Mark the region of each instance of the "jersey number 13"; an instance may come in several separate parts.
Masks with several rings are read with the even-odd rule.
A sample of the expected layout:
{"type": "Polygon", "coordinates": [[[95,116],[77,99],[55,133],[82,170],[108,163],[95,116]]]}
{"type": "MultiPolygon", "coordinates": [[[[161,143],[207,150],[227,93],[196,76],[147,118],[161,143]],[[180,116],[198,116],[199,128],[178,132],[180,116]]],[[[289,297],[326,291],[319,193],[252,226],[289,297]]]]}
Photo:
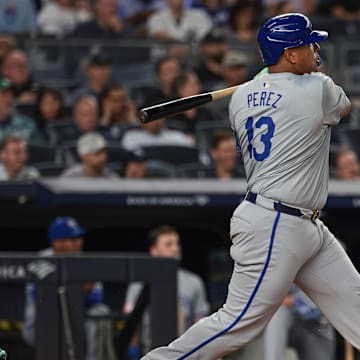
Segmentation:
{"type": "Polygon", "coordinates": [[[266,159],[270,154],[272,143],[271,141],[274,134],[275,125],[271,117],[266,116],[262,116],[256,122],[253,117],[249,117],[246,122],[245,127],[247,131],[248,144],[247,148],[250,154],[250,158],[254,158],[257,161],[262,161],[266,159]],[[260,140],[264,145],[263,151],[259,153],[256,148],[253,146],[252,142],[254,135],[254,128],[260,129],[260,128],[266,127],[265,132],[260,136],[260,140]]]}

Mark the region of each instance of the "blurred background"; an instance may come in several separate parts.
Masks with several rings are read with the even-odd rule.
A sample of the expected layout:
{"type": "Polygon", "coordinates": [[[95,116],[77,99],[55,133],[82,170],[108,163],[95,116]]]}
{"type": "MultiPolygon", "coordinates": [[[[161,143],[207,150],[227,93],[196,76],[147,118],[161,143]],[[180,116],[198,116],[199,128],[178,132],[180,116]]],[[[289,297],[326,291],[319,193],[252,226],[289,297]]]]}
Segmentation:
{"type": "MultiPolygon", "coordinates": [[[[259,26],[268,17],[289,12],[302,12],[311,18],[314,29],[328,30],[330,38],[321,44],[322,63],[320,70],[329,75],[345,90],[352,101],[352,111],[332,132],[329,162],[331,173],[329,201],[320,216],[345,247],[356,267],[360,269],[359,231],[357,226],[360,204],[360,41],[360,2],[355,0],[0,0],[0,279],[3,308],[0,312],[0,346],[8,351],[10,359],[43,359],[44,353],[35,335],[37,331],[44,336],[45,329],[35,330],[39,303],[53,301],[59,318],[56,346],[63,349],[53,359],[135,359],[152,346],[146,282],[130,283],[131,277],[120,277],[118,287],[95,278],[81,278],[84,301],[80,320],[70,318],[70,327],[79,328],[76,321],[83,322],[84,351],[71,358],[65,335],[60,296],[50,300],[39,291],[30,262],[39,257],[90,256],[116,256],[171,257],[179,266],[177,273],[178,294],[183,299],[186,315],[178,317],[178,333],[223,304],[232,265],[228,252],[230,244],[228,233],[231,214],[246,192],[245,174],[228,121],[228,98],[144,125],[138,124],[137,113],[140,108],[173,99],[245,83],[263,68],[255,39],[259,26]],[[153,239],[171,239],[166,244],[148,241],[154,229],[160,231],[153,239]],[[102,335],[111,346],[98,345],[102,335]],[[25,253],[29,260],[10,260],[25,253]]],[[[289,342],[288,359],[309,360],[301,355],[304,344],[289,342]]],[[[344,340],[335,333],[333,360],[345,357],[344,340]]],[[[263,360],[263,354],[242,352],[232,359],[263,360]]],[[[71,309],[76,293],[70,291],[66,304],[71,309]]],[[[60,262],[55,272],[66,272],[66,262],[60,262]]],[[[53,290],[63,285],[63,277],[59,275],[53,290]]],[[[46,262],[44,279],[51,273],[46,262]]]]}

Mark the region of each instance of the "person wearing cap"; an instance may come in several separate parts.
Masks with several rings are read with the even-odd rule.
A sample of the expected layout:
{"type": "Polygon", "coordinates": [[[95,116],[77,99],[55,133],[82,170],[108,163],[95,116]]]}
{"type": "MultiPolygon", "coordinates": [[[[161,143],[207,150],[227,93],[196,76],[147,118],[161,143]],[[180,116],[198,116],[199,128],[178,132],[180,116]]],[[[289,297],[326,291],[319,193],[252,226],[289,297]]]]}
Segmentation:
{"type": "Polygon", "coordinates": [[[23,115],[15,112],[13,107],[14,103],[14,97],[13,90],[11,84],[8,80],[4,78],[0,78],[0,142],[10,135],[14,135],[22,137],[25,141],[30,142],[43,142],[44,140],[34,121],[30,118],[23,115]]]}
{"type": "Polygon", "coordinates": [[[61,177],[74,178],[105,178],[114,179],[118,178],[118,175],[107,167],[106,168],[107,160],[107,143],[104,137],[99,132],[91,132],[81,136],[77,142],[77,152],[81,160],[81,164],[76,164],[65,170],[61,177]]]}
{"type": "Polygon", "coordinates": [[[212,30],[201,40],[200,52],[201,60],[199,64],[194,69],[200,80],[202,84],[209,84],[209,85],[223,81],[222,80],[221,72],[222,70],[222,62],[224,57],[228,50],[228,47],[224,36],[221,32],[212,30]]]}
{"type": "Polygon", "coordinates": [[[148,175],[148,171],[147,167],[146,160],[141,151],[136,151],[138,152],[128,152],[128,156],[124,164],[123,173],[124,174],[122,174],[124,178],[136,179],[142,179],[147,177],[148,175]]]}
{"type": "Polygon", "coordinates": [[[85,84],[77,89],[69,96],[68,103],[72,105],[83,95],[91,95],[95,97],[99,101],[102,94],[110,83],[111,69],[111,61],[109,57],[100,51],[98,52],[91,52],[84,60],[82,68],[86,78],[85,84]]]}
{"type": "Polygon", "coordinates": [[[222,63],[222,77],[224,82],[223,85],[225,87],[229,87],[239,85],[245,82],[249,79],[249,68],[248,70],[249,61],[248,57],[242,52],[238,51],[229,51],[225,56],[222,63]]]}
{"type": "MultiPolygon", "coordinates": [[[[48,227],[48,242],[50,247],[39,252],[39,257],[47,257],[73,255],[81,254],[83,250],[84,238],[86,231],[74,218],[67,216],[60,216],[53,220],[48,227]]],[[[26,286],[26,297],[24,313],[24,325],[22,331],[23,338],[28,345],[33,346],[36,344],[36,288],[34,283],[28,283],[26,286]]],[[[88,313],[106,315],[109,311],[108,307],[103,302],[103,287],[101,283],[92,283],[88,282],[84,284],[84,292],[85,294],[84,305],[88,313]]],[[[86,360],[98,360],[96,356],[99,344],[96,335],[96,321],[88,319],[85,323],[85,328],[87,343],[86,360]]]]}
{"type": "MultiPolygon", "coordinates": [[[[245,82],[249,79],[249,60],[246,55],[242,52],[233,50],[229,50],[224,57],[221,66],[221,74],[222,80],[215,85],[211,90],[218,90],[230,87],[239,85],[245,82]]],[[[228,100],[226,97],[215,102],[211,102],[206,106],[217,115],[219,120],[223,121],[227,121],[228,117],[228,100]]]]}

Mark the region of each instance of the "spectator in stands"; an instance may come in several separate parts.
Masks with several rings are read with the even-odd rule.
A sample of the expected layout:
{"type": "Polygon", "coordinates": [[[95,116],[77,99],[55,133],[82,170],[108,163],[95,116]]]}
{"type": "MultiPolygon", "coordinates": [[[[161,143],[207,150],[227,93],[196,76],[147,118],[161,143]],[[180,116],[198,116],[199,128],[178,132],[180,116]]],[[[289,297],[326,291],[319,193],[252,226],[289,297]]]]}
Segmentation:
{"type": "Polygon", "coordinates": [[[62,93],[56,89],[50,88],[44,87],[46,88],[41,88],[37,95],[34,110],[34,115],[33,117],[37,124],[38,129],[42,132],[43,136],[49,141],[49,135],[47,131],[47,127],[49,124],[53,124],[65,119],[65,110],[64,99],[62,93]]]}
{"type": "Polygon", "coordinates": [[[296,12],[295,8],[296,8],[294,3],[290,1],[280,1],[271,5],[271,9],[269,11],[274,14],[274,16],[292,12],[296,12]]]}
{"type": "Polygon", "coordinates": [[[257,5],[254,1],[248,0],[243,0],[245,1],[240,1],[235,4],[231,11],[230,20],[230,25],[231,31],[230,36],[228,40],[231,46],[235,46],[249,43],[255,41],[256,39],[258,27],[258,15],[259,13],[257,5]]]}
{"type": "Polygon", "coordinates": [[[334,329],[316,306],[304,292],[294,285],[289,293],[285,298],[282,305],[271,319],[264,332],[264,360],[284,360],[285,347],[290,346],[297,351],[299,359],[304,360],[335,360],[336,339],[334,329]]]}
{"type": "Polygon", "coordinates": [[[81,160],[81,164],[76,164],[65,170],[61,177],[74,178],[105,178],[114,179],[118,178],[117,174],[115,173],[107,167],[107,143],[104,137],[99,133],[95,132],[91,132],[81,136],[77,142],[77,152],[81,160]]]}
{"type": "Polygon", "coordinates": [[[151,146],[173,145],[186,146],[194,146],[194,142],[191,140],[180,131],[167,129],[165,126],[165,119],[160,119],[146,124],[142,124],[137,128],[127,130],[124,134],[122,138],[121,143],[124,148],[129,151],[133,151],[141,149],[142,147],[151,146]]]}
{"type": "Polygon", "coordinates": [[[120,17],[123,21],[127,23],[135,29],[135,34],[138,36],[146,36],[146,27],[145,29],[146,22],[149,17],[155,11],[160,9],[164,7],[164,0],[119,0],[118,3],[118,12],[120,17]]]}
{"type": "Polygon", "coordinates": [[[184,5],[184,0],[166,0],[167,8],[157,11],[148,19],[147,28],[148,35],[157,39],[176,40],[180,40],[189,41],[202,39],[210,30],[212,26],[212,21],[203,10],[195,9],[186,9],[184,5]]]}
{"type": "Polygon", "coordinates": [[[157,178],[169,178],[175,176],[175,168],[171,165],[160,160],[154,159],[149,159],[144,156],[143,151],[139,150],[133,151],[128,151],[126,156],[124,156],[124,160],[123,167],[120,172],[121,177],[132,179],[157,178]]]}
{"type": "Polygon", "coordinates": [[[77,26],[74,31],[72,35],[77,37],[90,38],[114,38],[128,36],[131,34],[131,30],[127,27],[117,14],[117,0],[94,0],[93,10],[94,14],[94,19],[82,23],[77,26]]]}
{"type": "Polygon", "coordinates": [[[0,32],[16,35],[28,35],[34,33],[36,29],[36,14],[34,5],[32,1],[26,0],[0,0],[0,32]]]}
{"type": "Polygon", "coordinates": [[[0,150],[0,181],[34,181],[40,177],[40,173],[36,168],[26,165],[27,163],[28,155],[26,146],[26,142],[21,137],[15,136],[9,136],[3,140],[0,150]]]}
{"type": "MultiPolygon", "coordinates": [[[[67,256],[70,255],[79,255],[83,252],[84,238],[86,230],[78,224],[74,218],[67,216],[61,216],[53,220],[50,224],[48,230],[48,240],[50,247],[39,252],[39,257],[67,256]]],[[[104,323],[102,327],[98,326],[97,321],[92,319],[85,320],[86,346],[86,360],[97,360],[100,358],[115,359],[114,350],[111,344],[112,340],[111,335],[104,323]]],[[[34,346],[36,343],[36,287],[34,283],[28,283],[26,286],[26,296],[24,316],[24,325],[22,330],[23,338],[29,345],[34,346]]],[[[98,316],[104,316],[108,315],[110,310],[103,302],[104,297],[102,284],[98,282],[87,282],[83,285],[84,301],[84,305],[87,315],[98,316]]]]}
{"type": "Polygon", "coordinates": [[[2,62],[6,55],[10,52],[16,49],[17,45],[17,42],[15,37],[10,35],[0,33],[0,68],[2,63],[2,62]]]}
{"type": "Polygon", "coordinates": [[[122,86],[116,85],[110,85],[103,93],[100,99],[101,111],[100,120],[100,124],[105,127],[109,128],[111,134],[113,138],[119,138],[123,130],[136,123],[137,115],[137,111],[135,105],[128,96],[127,92],[122,86]]]}
{"type": "MultiPolygon", "coordinates": [[[[225,56],[222,63],[222,81],[218,83],[212,90],[218,90],[229,87],[235,86],[243,83],[249,79],[249,67],[248,69],[249,59],[243,52],[231,50],[225,56]]],[[[208,104],[207,107],[209,109],[215,114],[216,114],[215,118],[223,122],[228,121],[228,108],[229,98],[224,98],[208,104]]]]}
{"type": "Polygon", "coordinates": [[[148,171],[146,162],[144,157],[138,152],[129,152],[129,156],[124,166],[123,176],[126,178],[135,179],[142,179],[148,177],[148,171]]]}
{"type": "Polygon", "coordinates": [[[223,34],[216,31],[211,31],[202,39],[201,44],[200,51],[201,61],[199,65],[195,67],[195,71],[198,76],[201,83],[210,87],[222,80],[221,71],[222,73],[222,62],[224,57],[228,50],[228,47],[225,38],[223,34]]]}
{"type": "Polygon", "coordinates": [[[69,99],[69,103],[72,104],[77,100],[77,98],[83,95],[91,95],[95,97],[99,101],[101,95],[106,89],[109,84],[111,73],[111,63],[110,59],[107,55],[102,53],[100,48],[100,50],[90,53],[85,60],[83,65],[83,69],[86,77],[86,84],[73,92],[69,99]]]}
{"type": "MultiPolygon", "coordinates": [[[[221,73],[222,77],[222,81],[217,83],[216,86],[211,89],[214,90],[218,90],[233,86],[239,85],[243,83],[248,80],[249,76],[249,70],[248,65],[249,61],[247,56],[243,53],[239,51],[231,50],[225,55],[222,64],[222,68],[221,73]]],[[[215,101],[211,101],[207,106],[215,115],[216,119],[224,122],[229,120],[229,98],[225,98],[215,101]]]]}
{"type": "Polygon", "coordinates": [[[118,12],[121,18],[126,19],[131,18],[137,16],[146,16],[146,13],[151,13],[156,10],[163,8],[165,4],[163,0],[120,0],[118,3],[118,12]]]}
{"type": "Polygon", "coordinates": [[[270,17],[286,13],[288,11],[295,12],[299,12],[304,14],[308,16],[315,14],[316,6],[318,2],[317,0],[263,0],[263,4],[266,15],[270,17]]]}
{"type": "MultiPolygon", "coordinates": [[[[185,112],[168,119],[167,122],[168,127],[173,129],[177,129],[184,132],[186,134],[191,138],[194,138],[195,130],[196,125],[204,121],[210,121],[214,120],[213,115],[209,109],[203,107],[199,107],[188,110],[185,112]]],[[[200,82],[196,73],[189,71],[181,74],[175,79],[172,85],[174,95],[179,98],[196,95],[201,93],[202,89],[200,82]]]]}
{"type": "Polygon", "coordinates": [[[67,143],[71,143],[77,140],[81,135],[89,132],[96,131],[100,132],[107,137],[108,133],[106,129],[98,125],[98,119],[99,113],[98,104],[96,100],[93,96],[89,95],[83,95],[78,98],[73,107],[72,118],[72,124],[59,130],[56,136],[56,145],[63,145],[67,143]]]}
{"type": "Polygon", "coordinates": [[[233,132],[229,130],[216,130],[213,135],[212,138],[210,153],[213,164],[209,166],[205,174],[205,177],[215,178],[223,180],[234,178],[238,178],[245,177],[243,169],[239,166],[238,159],[238,155],[236,149],[233,132]]]}
{"type": "Polygon", "coordinates": [[[342,20],[351,22],[354,21],[359,21],[360,19],[360,5],[359,1],[355,0],[332,0],[331,3],[331,14],[337,18],[341,19],[342,20]]]}
{"type": "MultiPolygon", "coordinates": [[[[209,305],[206,299],[205,287],[201,278],[197,275],[189,271],[179,267],[177,273],[178,299],[178,331],[179,335],[196,322],[209,313],[209,305]]],[[[182,257],[180,237],[176,229],[168,225],[165,225],[152,229],[149,233],[148,237],[149,251],[151,257],[169,258],[173,258],[180,262],[182,257]]],[[[127,291],[124,307],[125,315],[132,312],[141,293],[143,288],[142,283],[131,283],[127,291]]],[[[141,345],[144,352],[148,351],[151,344],[149,344],[150,336],[150,321],[149,312],[145,311],[142,324],[141,345]]],[[[129,350],[130,354],[138,353],[140,356],[141,348],[133,348],[140,343],[133,340],[132,346],[129,350]]]]}
{"type": "Polygon", "coordinates": [[[84,9],[78,9],[74,1],[72,0],[54,0],[46,3],[38,15],[37,19],[38,27],[41,33],[47,35],[52,35],[58,37],[63,37],[73,32],[73,31],[78,24],[90,20],[91,14],[84,9]]]}
{"type": "Polygon", "coordinates": [[[3,60],[1,68],[2,73],[3,77],[7,79],[11,82],[13,89],[13,93],[16,99],[17,103],[31,103],[35,101],[37,85],[32,78],[29,69],[28,58],[25,52],[21,50],[13,50],[6,54],[3,60]]]}
{"type": "Polygon", "coordinates": [[[169,56],[163,56],[155,65],[155,71],[158,84],[158,87],[147,92],[145,95],[144,105],[148,106],[163,102],[163,101],[168,100],[173,96],[172,91],[172,84],[174,80],[181,72],[182,66],[180,61],[177,57],[169,56]]]}
{"type": "Polygon", "coordinates": [[[248,57],[242,52],[238,51],[231,51],[226,54],[223,60],[222,65],[222,74],[223,82],[222,87],[228,87],[235,86],[241,84],[245,82],[249,79],[249,71],[248,67],[249,61],[248,57]]]}
{"type": "Polygon", "coordinates": [[[349,149],[344,149],[346,150],[341,150],[336,153],[334,157],[334,174],[336,179],[343,180],[360,180],[360,164],[356,153],[349,149]]]}
{"type": "Polygon", "coordinates": [[[226,0],[203,0],[199,3],[194,4],[194,8],[199,8],[205,10],[208,16],[212,19],[214,29],[224,29],[228,27],[230,12],[230,8],[226,0]]]}
{"type": "Polygon", "coordinates": [[[19,135],[27,141],[40,142],[44,140],[32,119],[20,114],[14,112],[13,108],[14,98],[13,91],[12,87],[10,83],[7,79],[2,78],[0,81],[0,142],[6,137],[10,135],[19,135]]]}

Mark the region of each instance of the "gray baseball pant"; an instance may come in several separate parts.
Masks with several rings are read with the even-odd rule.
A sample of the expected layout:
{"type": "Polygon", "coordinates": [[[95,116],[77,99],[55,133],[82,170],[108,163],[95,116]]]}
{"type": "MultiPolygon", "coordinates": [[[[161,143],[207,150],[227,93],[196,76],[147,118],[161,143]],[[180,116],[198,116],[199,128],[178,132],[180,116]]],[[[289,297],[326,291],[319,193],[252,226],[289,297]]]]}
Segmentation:
{"type": "Polygon", "coordinates": [[[230,281],[228,294],[225,304],[215,313],[197,322],[180,337],[168,345],[153,350],[141,359],[146,360],[180,360],[187,359],[216,360],[242,347],[262,331],[282,302],[294,281],[308,295],[344,338],[348,340],[355,348],[360,349],[360,277],[344,250],[325,225],[318,218],[314,223],[308,218],[294,216],[275,211],[271,208],[243,201],[236,209],[231,220],[230,231],[232,242],[230,253],[234,261],[234,270],[230,281]]]}

